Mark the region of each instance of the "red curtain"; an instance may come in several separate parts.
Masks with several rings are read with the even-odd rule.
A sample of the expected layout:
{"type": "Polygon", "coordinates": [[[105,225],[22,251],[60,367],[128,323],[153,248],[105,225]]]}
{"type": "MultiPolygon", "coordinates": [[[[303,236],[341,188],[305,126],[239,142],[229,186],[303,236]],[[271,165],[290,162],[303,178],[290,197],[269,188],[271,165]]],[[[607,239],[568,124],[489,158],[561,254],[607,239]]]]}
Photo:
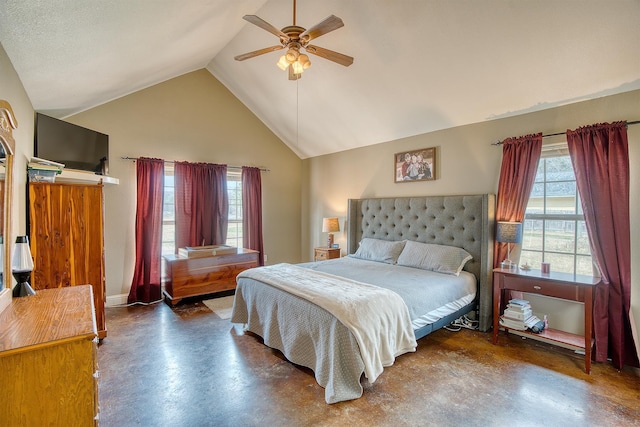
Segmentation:
{"type": "Polygon", "coordinates": [[[162,221],[164,182],[164,161],[160,159],[141,158],[136,161],[137,177],[137,201],[135,234],[136,256],[134,274],[127,303],[148,303],[161,300],[161,255],[162,221]]]}
{"type": "Polygon", "coordinates": [[[594,309],[595,361],[604,362],[610,357],[615,368],[622,369],[624,364],[639,365],[629,319],[631,282],[629,189],[630,185],[628,145],[626,121],[611,124],[598,124],[567,131],[568,148],[576,175],[576,181],[581,200],[593,257],[602,277],[602,283],[595,289],[594,309]]]}
{"type": "Polygon", "coordinates": [[[175,197],[175,231],[176,253],[178,248],[189,246],[200,246],[226,243],[229,209],[226,177],[227,171],[227,166],[214,164],[202,163],[176,162],[174,173],[175,197]]]}
{"type": "Polygon", "coordinates": [[[248,249],[252,249],[260,252],[259,257],[259,265],[264,265],[262,224],[262,201],[261,178],[261,172],[259,168],[251,167],[242,167],[242,187],[243,225],[243,246],[248,249]]]}
{"type": "MultiPolygon", "coordinates": [[[[503,143],[503,155],[498,188],[496,214],[496,221],[506,221],[523,222],[527,203],[534,183],[542,148],[542,132],[538,134],[506,139],[503,143]]],[[[499,267],[501,261],[507,257],[507,243],[501,243],[494,241],[494,268],[499,267]]]]}

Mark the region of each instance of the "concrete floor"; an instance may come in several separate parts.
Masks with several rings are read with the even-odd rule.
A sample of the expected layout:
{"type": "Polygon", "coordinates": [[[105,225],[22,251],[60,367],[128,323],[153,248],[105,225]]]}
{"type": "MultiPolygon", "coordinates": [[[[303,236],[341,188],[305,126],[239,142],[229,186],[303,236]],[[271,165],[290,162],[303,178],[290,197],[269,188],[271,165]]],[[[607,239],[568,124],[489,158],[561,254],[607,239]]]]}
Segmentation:
{"type": "Polygon", "coordinates": [[[420,340],[417,352],[401,356],[371,385],[363,378],[364,394],[360,399],[328,405],[324,402],[324,391],[316,382],[311,371],[292,365],[278,352],[265,347],[257,336],[233,332],[229,320],[222,320],[199,301],[186,301],[173,308],[163,304],[106,309],[108,335],[98,347],[99,375],[100,423],[104,426],[350,426],[640,426],[640,372],[630,367],[619,373],[609,364],[593,364],[591,376],[584,373],[584,358],[568,350],[501,333],[498,346],[491,345],[491,334],[465,330],[454,332],[440,330],[420,340]]]}

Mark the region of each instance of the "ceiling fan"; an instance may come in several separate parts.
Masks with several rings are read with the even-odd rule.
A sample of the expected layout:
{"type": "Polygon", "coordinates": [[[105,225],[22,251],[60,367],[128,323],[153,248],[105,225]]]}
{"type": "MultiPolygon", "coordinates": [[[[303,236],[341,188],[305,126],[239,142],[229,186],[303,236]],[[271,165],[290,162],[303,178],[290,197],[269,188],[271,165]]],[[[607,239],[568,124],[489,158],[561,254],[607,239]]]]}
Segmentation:
{"type": "Polygon", "coordinates": [[[296,0],[293,0],[293,25],[285,27],[280,30],[255,15],[244,15],[243,19],[279,37],[280,44],[235,56],[235,60],[241,61],[278,50],[287,49],[286,53],[281,56],[277,64],[282,70],[288,70],[289,80],[296,80],[302,77],[302,72],[312,64],[307,55],[299,51],[303,48],[307,52],[324,58],[344,66],[352,65],[354,59],[349,56],[317,46],[308,44],[312,40],[344,26],[343,21],[338,17],[331,15],[308,30],[296,25],[296,0]]]}

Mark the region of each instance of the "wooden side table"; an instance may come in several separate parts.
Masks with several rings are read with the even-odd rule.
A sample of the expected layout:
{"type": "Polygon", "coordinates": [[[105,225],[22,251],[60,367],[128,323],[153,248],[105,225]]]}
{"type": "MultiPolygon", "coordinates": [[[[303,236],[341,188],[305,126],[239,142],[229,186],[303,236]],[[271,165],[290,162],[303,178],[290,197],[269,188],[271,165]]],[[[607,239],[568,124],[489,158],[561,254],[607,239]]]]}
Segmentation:
{"type": "Polygon", "coordinates": [[[331,259],[340,258],[341,253],[341,249],[339,248],[319,247],[314,248],[314,261],[321,261],[331,259]]]}
{"type": "MultiPolygon", "coordinates": [[[[525,332],[520,332],[545,338],[553,342],[562,343],[585,350],[585,371],[589,375],[591,364],[591,357],[593,342],[592,336],[593,308],[593,296],[595,286],[601,281],[597,278],[588,276],[554,272],[545,275],[539,270],[512,270],[497,268],[493,270],[493,344],[497,344],[499,328],[499,318],[507,304],[503,299],[503,293],[510,290],[542,295],[584,303],[584,336],[574,334],[549,328],[537,334],[525,332]]],[[[502,326],[507,333],[510,329],[502,326]]]]}

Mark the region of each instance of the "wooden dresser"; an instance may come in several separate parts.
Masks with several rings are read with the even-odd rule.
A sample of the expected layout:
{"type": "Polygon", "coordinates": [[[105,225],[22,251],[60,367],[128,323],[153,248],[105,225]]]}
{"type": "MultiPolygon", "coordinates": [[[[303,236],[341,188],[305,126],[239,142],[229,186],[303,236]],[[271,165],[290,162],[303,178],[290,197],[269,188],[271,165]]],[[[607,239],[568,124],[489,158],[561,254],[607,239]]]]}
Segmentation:
{"type": "Polygon", "coordinates": [[[258,266],[259,252],[254,250],[238,248],[236,253],[196,258],[188,258],[177,255],[168,255],[163,257],[164,269],[163,281],[165,298],[174,306],[183,298],[202,295],[235,289],[236,285],[236,277],[241,271],[258,266]]]}
{"type": "Polygon", "coordinates": [[[98,424],[97,335],[93,304],[92,287],[86,285],[64,288],[40,290],[34,296],[14,298],[11,304],[0,313],[0,387],[5,396],[0,401],[0,424],[4,426],[37,426],[52,425],[85,426],[98,424]]]}

